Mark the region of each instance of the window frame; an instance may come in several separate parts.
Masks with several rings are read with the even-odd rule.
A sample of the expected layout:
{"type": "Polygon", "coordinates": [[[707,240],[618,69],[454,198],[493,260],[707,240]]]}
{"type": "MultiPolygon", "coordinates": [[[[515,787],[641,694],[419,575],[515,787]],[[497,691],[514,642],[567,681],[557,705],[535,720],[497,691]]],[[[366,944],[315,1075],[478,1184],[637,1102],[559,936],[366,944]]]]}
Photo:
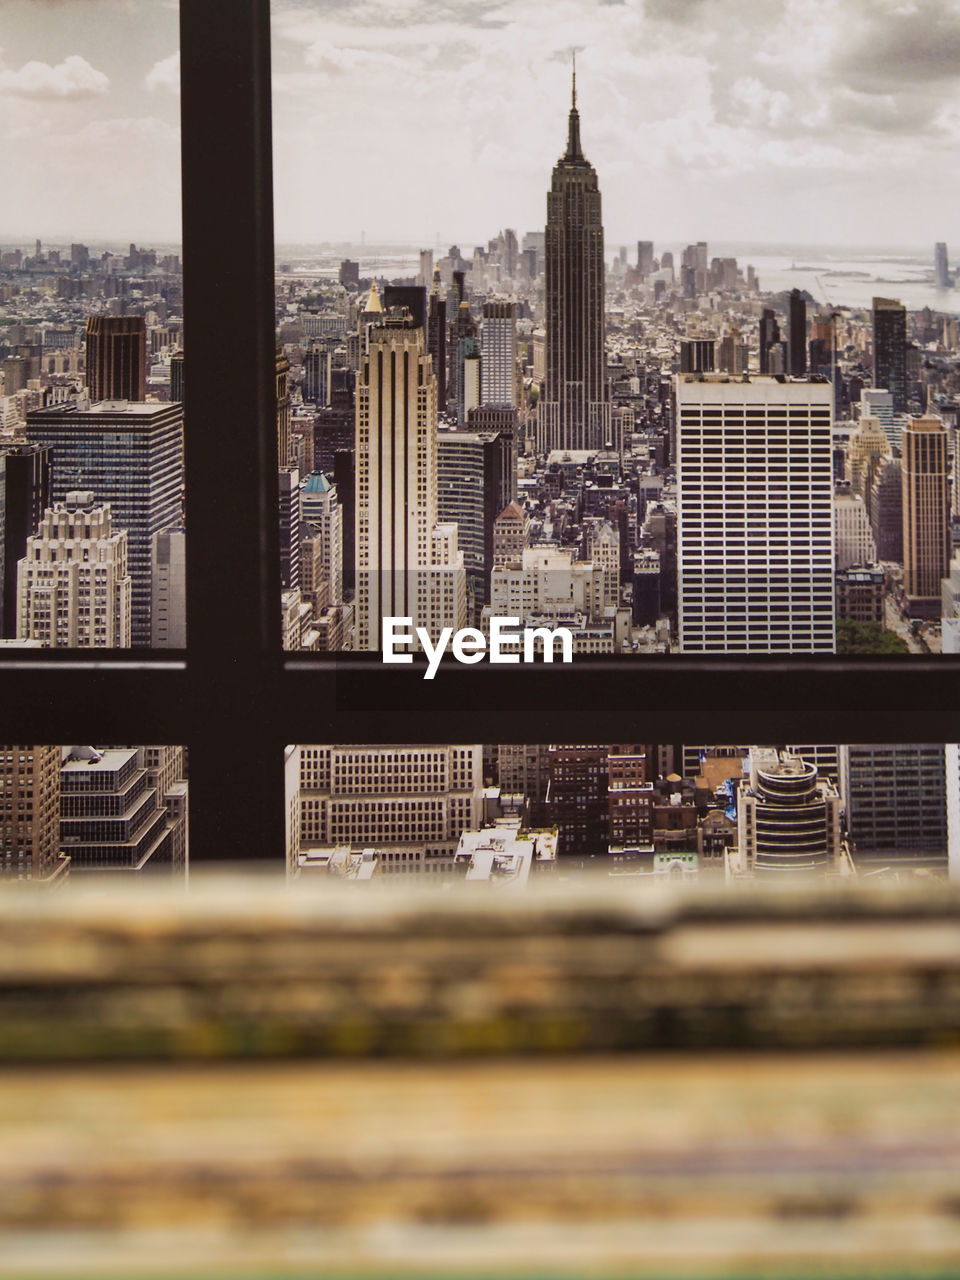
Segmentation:
{"type": "Polygon", "coordinates": [[[687,741],[952,741],[960,724],[960,660],[949,657],[851,660],[833,657],[637,656],[528,667],[444,664],[433,681],[424,681],[425,660],[385,668],[377,654],[293,655],[282,652],[275,412],[274,254],[269,0],[181,0],[180,17],[183,212],[184,321],[192,371],[184,409],[187,512],[187,650],[102,653],[51,651],[0,655],[0,697],[7,738],[22,741],[129,741],[183,743],[189,748],[191,862],[266,861],[283,873],[286,814],[283,749],[287,742],[578,741],[644,740],[687,741]]]}

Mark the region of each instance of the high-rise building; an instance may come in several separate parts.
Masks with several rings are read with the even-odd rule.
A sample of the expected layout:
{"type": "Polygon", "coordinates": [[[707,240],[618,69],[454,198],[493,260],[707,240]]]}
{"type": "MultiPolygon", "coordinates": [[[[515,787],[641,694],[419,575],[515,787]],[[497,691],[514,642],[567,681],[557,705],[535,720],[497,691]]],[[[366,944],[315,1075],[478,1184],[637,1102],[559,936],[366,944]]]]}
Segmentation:
{"type": "Polygon", "coordinates": [[[910,612],[915,616],[935,618],[940,616],[941,584],[948,572],[951,546],[950,534],[948,436],[941,418],[929,414],[906,419],[902,436],[903,543],[904,587],[910,612]]]}
{"type": "Polygon", "coordinates": [[[876,559],[876,548],[865,503],[862,497],[846,488],[841,488],[834,495],[834,513],[836,568],[842,571],[854,565],[863,566],[873,564],[876,559]]]}
{"type": "Polygon", "coordinates": [[[180,522],[183,479],[183,408],[181,404],[135,404],[121,400],[91,405],[62,404],[28,413],[26,431],[29,442],[51,449],[51,501],[64,503],[68,492],[80,489],[92,490],[96,503],[110,505],[113,524],[127,531],[129,568],[132,584],[132,646],[143,647],[150,645],[151,559],[153,534],[180,522]]]}
{"type": "Polygon", "coordinates": [[[157,798],[166,810],[165,820],[169,834],[169,857],[171,869],[174,873],[187,869],[189,848],[187,818],[188,785],[185,775],[184,747],[177,745],[153,745],[140,748],[143,766],[147,772],[148,784],[156,789],[157,798]]]}
{"type": "Polygon", "coordinates": [[[338,498],[337,487],[321,472],[315,472],[302,483],[300,496],[302,520],[319,528],[321,541],[321,574],[328,584],[329,603],[333,606],[343,605],[343,542],[344,538],[343,509],[338,498]]]}
{"type": "Polygon", "coordinates": [[[60,833],[63,850],[71,859],[71,875],[115,873],[127,876],[153,872],[182,875],[186,867],[182,859],[183,840],[167,821],[166,808],[160,804],[156,781],[152,781],[139,748],[108,748],[101,751],[89,746],[68,746],[61,749],[60,788],[60,833]]]}
{"type": "Polygon", "coordinates": [[[170,359],[170,400],[176,402],[184,402],[184,353],[181,349],[172,353],[170,359]]]}
{"type": "Polygon", "coordinates": [[[582,152],[574,70],[572,106],[569,114],[567,150],[554,167],[551,189],[547,197],[547,221],[545,233],[546,284],[546,359],[544,388],[539,410],[539,450],[560,449],[601,448],[610,436],[610,403],[605,374],[604,310],[605,268],[601,201],[596,172],[582,152]]]}
{"type": "Polygon", "coordinates": [[[945,866],[947,851],[946,789],[944,744],[849,744],[841,747],[841,790],[855,862],[861,869],[872,864],[945,866]]]}
{"type": "Polygon", "coordinates": [[[516,408],[518,401],[516,304],[508,301],[492,301],[484,304],[481,327],[482,375],[480,403],[484,406],[516,408]]]}
{"type": "Polygon", "coordinates": [[[332,356],[330,351],[324,344],[314,344],[304,355],[304,373],[303,400],[325,407],[330,405],[332,356]]]}
{"type": "Polygon", "coordinates": [[[44,883],[62,882],[69,874],[70,858],[60,851],[60,748],[56,746],[28,745],[0,745],[0,885],[6,878],[44,883]]]}
{"type": "Polygon", "coordinates": [[[653,786],[648,780],[647,760],[651,747],[646,744],[614,744],[608,748],[608,794],[609,849],[624,852],[650,846],[653,838],[653,786]]]}
{"type": "Polygon", "coordinates": [[[942,289],[949,288],[951,283],[949,269],[948,251],[946,242],[937,242],[935,246],[934,259],[934,281],[937,288],[942,289]]]}
{"type": "Polygon", "coordinates": [[[447,403],[447,302],[443,294],[439,269],[434,268],[432,283],[427,301],[426,337],[428,351],[433,361],[434,373],[437,379],[437,400],[439,413],[445,411],[447,403]]]}
{"type": "Polygon", "coordinates": [[[907,388],[906,351],[907,347],[906,308],[899,301],[880,297],[874,297],[872,311],[873,355],[873,383],[875,388],[888,390],[893,396],[893,408],[895,413],[906,413],[908,400],[907,388]]]}
{"type": "Polygon", "coordinates": [[[862,497],[866,505],[868,515],[872,515],[872,492],[874,482],[881,460],[890,456],[891,452],[887,438],[879,419],[862,413],[858,423],[850,435],[846,457],[846,472],[852,491],[862,497]]]}
{"type": "Polygon", "coordinates": [[[548,822],[559,829],[559,853],[563,859],[583,862],[607,854],[609,839],[609,814],[607,797],[609,777],[608,745],[591,745],[552,744],[549,748],[549,780],[545,806],[548,822]]]}
{"type": "Polygon", "coordinates": [[[654,254],[654,243],[650,241],[639,240],[637,243],[637,267],[640,274],[645,276],[651,274],[653,270],[654,254]]]}
{"type": "Polygon", "coordinates": [[[763,875],[840,873],[847,858],[841,835],[839,794],[834,784],[819,779],[816,766],[796,756],[768,747],[750,747],[749,776],[740,785],[736,799],[740,869],[745,874],[763,875]]]}
{"type": "Polygon", "coordinates": [[[714,372],[716,345],[715,339],[694,338],[680,340],[680,373],[701,373],[714,372]]]}
{"type": "Polygon", "coordinates": [[[19,611],[17,639],[37,641],[45,647],[94,648],[127,648],[131,642],[131,580],[128,570],[127,531],[112,528],[110,505],[94,506],[94,495],[89,490],[67,493],[65,502],[46,511],[36,535],[28,538],[25,557],[19,562],[18,579],[19,611]]]}
{"type": "Polygon", "coordinates": [[[183,525],[160,531],[154,535],[152,543],[152,569],[151,648],[186,648],[186,532],[183,525]]]}
{"type": "Polygon", "coordinates": [[[509,500],[511,491],[512,432],[481,432],[465,430],[441,430],[438,436],[438,519],[445,524],[457,524],[458,544],[463,556],[467,582],[474,605],[478,607],[489,599],[490,575],[494,561],[494,522],[509,500]]]}
{"type": "Polygon", "coordinates": [[[886,458],[879,461],[873,485],[871,500],[871,526],[874,536],[878,560],[899,563],[903,563],[903,490],[901,461],[893,458],[886,458]]]}
{"type": "Polygon", "coordinates": [[[779,325],[774,310],[765,307],[762,311],[759,328],[759,371],[762,375],[777,372],[771,366],[771,354],[779,349],[781,344],[779,325]]]}
{"type": "Polygon", "coordinates": [[[291,399],[289,387],[290,362],[284,353],[282,346],[278,343],[276,351],[276,414],[279,466],[283,468],[291,466],[291,399]]]}
{"type": "Polygon", "coordinates": [[[17,577],[19,562],[25,554],[27,539],[37,532],[45,510],[50,506],[50,450],[33,444],[16,444],[5,442],[0,444],[0,569],[2,573],[2,597],[0,601],[0,636],[13,639],[17,635],[18,603],[17,577]]]}
{"type": "Polygon", "coordinates": [[[680,644],[683,652],[833,652],[835,644],[832,442],[832,389],[827,382],[790,382],[762,376],[739,382],[717,375],[679,375],[676,380],[678,427],[678,559],[680,644]]]}
{"type": "Polygon", "coordinates": [[[413,326],[409,315],[394,311],[370,329],[368,350],[363,357],[357,391],[356,434],[357,492],[356,558],[358,647],[363,650],[380,650],[383,617],[408,617],[435,638],[445,626],[464,628],[466,617],[466,588],[463,555],[458,546],[456,526],[439,523],[437,500],[437,393],[431,358],[425,349],[423,330],[413,326]]]}
{"type": "Polygon", "coordinates": [[[283,590],[293,590],[300,586],[300,537],[301,511],[300,478],[297,468],[288,466],[280,469],[278,473],[280,543],[281,575],[281,586],[283,590]]]}
{"type": "Polygon", "coordinates": [[[794,377],[805,377],[807,372],[806,302],[802,292],[795,288],[790,293],[789,328],[789,374],[794,377]]]}
{"type": "Polygon", "coordinates": [[[499,744],[496,750],[497,778],[502,794],[521,794],[527,799],[532,825],[540,825],[543,820],[543,807],[546,797],[549,778],[549,747],[545,744],[499,744]]]}
{"type": "Polygon", "coordinates": [[[447,870],[463,831],[480,825],[483,812],[482,745],[392,745],[349,744],[343,745],[302,745],[300,759],[301,845],[371,847],[381,852],[384,871],[447,870]]]}
{"type": "Polygon", "coordinates": [[[429,288],[432,282],[434,270],[434,258],[433,251],[429,249],[419,251],[419,269],[416,283],[420,286],[429,288]]]}
{"type": "Polygon", "coordinates": [[[146,392],[146,329],[144,316],[89,316],[86,327],[86,380],[92,402],[115,400],[144,401],[146,392]]]}

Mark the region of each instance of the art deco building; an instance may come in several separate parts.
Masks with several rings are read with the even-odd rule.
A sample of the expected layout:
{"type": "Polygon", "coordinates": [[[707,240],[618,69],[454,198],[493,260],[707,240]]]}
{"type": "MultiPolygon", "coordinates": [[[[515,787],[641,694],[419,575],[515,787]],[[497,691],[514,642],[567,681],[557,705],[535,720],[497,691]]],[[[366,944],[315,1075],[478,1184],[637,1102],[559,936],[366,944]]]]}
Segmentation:
{"type": "Polygon", "coordinates": [[[109,504],[95,506],[92,491],[69,492],[66,502],[46,511],[37,534],[27,540],[26,555],[18,566],[19,604],[18,639],[38,641],[46,648],[129,648],[131,631],[131,580],[128,570],[127,531],[113,528],[109,504]]]}
{"type": "Polygon", "coordinates": [[[780,380],[766,375],[738,381],[719,375],[679,375],[676,384],[678,427],[678,558],[680,643],[683,652],[832,652],[835,646],[834,559],[832,453],[832,389],[827,381],[780,380]]]}
{"type": "Polygon", "coordinates": [[[857,428],[851,432],[846,456],[846,473],[853,491],[861,496],[866,504],[868,516],[872,516],[872,489],[882,461],[891,456],[891,450],[880,420],[862,412],[857,428]]]}
{"type": "Polygon", "coordinates": [[[604,324],[604,238],[597,173],[582,152],[574,73],[572,106],[569,114],[567,150],[553,169],[552,185],[547,197],[547,221],[545,233],[546,340],[544,389],[539,412],[539,450],[602,448],[610,433],[610,400],[605,378],[604,324]]]}
{"type": "Polygon", "coordinates": [[[941,418],[928,414],[907,419],[902,436],[903,549],[904,587],[910,611],[914,616],[939,617],[942,581],[948,575],[950,554],[950,536],[948,436],[941,418]]]}
{"type": "Polygon", "coordinates": [[[357,389],[356,416],[357,513],[356,546],[358,649],[381,649],[383,617],[408,617],[435,638],[446,625],[458,630],[466,625],[466,580],[456,525],[438,523],[438,489],[437,392],[432,360],[425,347],[423,330],[415,327],[409,314],[398,309],[380,314],[379,323],[369,325],[367,350],[363,353],[357,389]]]}

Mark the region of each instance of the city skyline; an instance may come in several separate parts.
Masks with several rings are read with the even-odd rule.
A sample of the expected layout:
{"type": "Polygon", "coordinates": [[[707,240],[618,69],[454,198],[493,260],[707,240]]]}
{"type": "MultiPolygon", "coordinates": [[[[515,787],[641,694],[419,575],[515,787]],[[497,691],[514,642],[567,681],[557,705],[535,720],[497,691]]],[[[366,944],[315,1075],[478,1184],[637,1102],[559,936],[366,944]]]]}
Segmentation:
{"type": "MultiPolygon", "coordinates": [[[[358,236],[416,241],[439,236],[479,242],[498,224],[530,229],[544,223],[543,182],[555,153],[554,113],[567,97],[570,52],[578,48],[585,144],[604,185],[609,242],[649,237],[869,242],[950,240],[942,215],[960,131],[960,99],[953,54],[960,45],[960,10],[946,0],[841,4],[833,0],[782,0],[782,4],[571,0],[554,9],[548,30],[530,0],[472,5],[412,0],[384,14],[365,3],[328,6],[285,0],[273,5],[275,210],[278,240],[311,242],[358,236]],[[443,181],[414,183],[405,174],[405,136],[442,159],[443,181]],[[369,200],[371,173],[381,191],[405,189],[402,220],[395,201],[369,200]],[[876,200],[877,170],[886,175],[883,201],[876,200]],[[318,226],[321,189],[326,219],[318,226]],[[383,110],[400,99],[405,111],[383,110]]],[[[73,4],[12,0],[0,39],[0,119],[9,163],[28,179],[18,189],[16,224],[0,229],[2,235],[178,238],[179,192],[176,5],[76,0],[73,4]],[[70,180],[72,226],[61,224],[63,179],[70,180]]]]}

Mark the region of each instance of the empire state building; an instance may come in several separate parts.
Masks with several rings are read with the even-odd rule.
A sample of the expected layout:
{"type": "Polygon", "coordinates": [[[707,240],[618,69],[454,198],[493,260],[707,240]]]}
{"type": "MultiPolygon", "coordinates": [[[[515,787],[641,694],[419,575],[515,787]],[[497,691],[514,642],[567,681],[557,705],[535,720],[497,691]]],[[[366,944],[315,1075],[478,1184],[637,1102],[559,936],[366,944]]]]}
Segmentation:
{"type": "Polygon", "coordinates": [[[579,115],[576,105],[576,76],[574,66],[567,148],[553,170],[552,185],[547,197],[547,223],[545,231],[546,334],[544,392],[539,411],[539,449],[600,449],[610,437],[610,400],[605,378],[604,324],[604,245],[600,195],[596,172],[584,156],[581,145],[579,115]]]}

